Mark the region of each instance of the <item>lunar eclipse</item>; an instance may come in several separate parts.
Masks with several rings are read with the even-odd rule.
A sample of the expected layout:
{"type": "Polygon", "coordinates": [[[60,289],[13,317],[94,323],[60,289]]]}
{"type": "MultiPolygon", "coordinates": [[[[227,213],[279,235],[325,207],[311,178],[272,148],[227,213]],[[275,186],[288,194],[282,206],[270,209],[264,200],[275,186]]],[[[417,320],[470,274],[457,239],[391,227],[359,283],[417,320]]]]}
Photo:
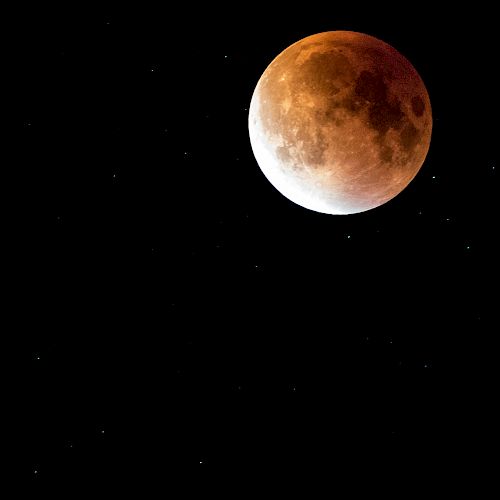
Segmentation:
{"type": "Polygon", "coordinates": [[[286,197],[297,204],[314,211],[330,214],[351,214],[366,211],[382,205],[399,194],[417,174],[425,159],[430,145],[432,126],[431,103],[424,83],[411,63],[395,49],[386,43],[366,34],[346,31],[334,31],[312,35],[293,44],[276,57],[263,73],[254,91],[249,112],[249,130],[251,145],[258,164],[272,185],[286,197]]]}

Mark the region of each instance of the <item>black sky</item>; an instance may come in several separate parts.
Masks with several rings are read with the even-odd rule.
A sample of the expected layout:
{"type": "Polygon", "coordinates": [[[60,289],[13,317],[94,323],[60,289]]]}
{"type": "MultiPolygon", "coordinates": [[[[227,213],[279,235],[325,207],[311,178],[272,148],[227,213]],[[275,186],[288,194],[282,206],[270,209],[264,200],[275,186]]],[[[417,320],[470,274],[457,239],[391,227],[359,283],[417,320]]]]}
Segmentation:
{"type": "Polygon", "coordinates": [[[12,41],[16,155],[5,166],[13,178],[9,216],[17,235],[7,241],[16,275],[7,304],[17,319],[7,332],[22,344],[8,383],[20,397],[19,476],[38,489],[43,484],[109,483],[145,475],[196,486],[208,470],[317,463],[355,470],[397,462],[421,464],[478,457],[494,426],[493,396],[496,390],[498,243],[498,109],[494,20],[491,12],[474,7],[436,12],[437,7],[359,8],[322,7],[320,12],[269,13],[257,9],[189,6],[134,10],[25,12],[12,19],[16,34],[12,41]],[[255,84],[269,62],[291,43],[313,33],[341,29],[365,32],[392,44],[414,64],[426,84],[433,105],[434,125],[430,154],[417,177],[401,195],[382,207],[362,214],[336,217],[311,212],[289,202],[268,183],[254,160],[247,134],[248,107],[255,84]]]}

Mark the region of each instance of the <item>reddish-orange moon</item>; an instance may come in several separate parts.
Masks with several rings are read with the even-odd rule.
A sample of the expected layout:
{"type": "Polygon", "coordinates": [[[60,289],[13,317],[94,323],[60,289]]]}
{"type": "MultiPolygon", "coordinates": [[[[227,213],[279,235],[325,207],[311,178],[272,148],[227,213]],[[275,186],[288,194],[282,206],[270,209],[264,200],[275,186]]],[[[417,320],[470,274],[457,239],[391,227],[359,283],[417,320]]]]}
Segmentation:
{"type": "Polygon", "coordinates": [[[249,132],[252,149],[262,171],[275,188],[292,201],[314,211],[331,214],[352,214],[372,209],[385,203],[400,193],[416,175],[424,162],[430,145],[432,126],[432,114],[430,100],[424,83],[410,62],[394,48],[384,42],[366,34],[344,31],[332,31],[309,36],[288,47],[272,61],[259,80],[252,98],[249,113],[249,132]]]}

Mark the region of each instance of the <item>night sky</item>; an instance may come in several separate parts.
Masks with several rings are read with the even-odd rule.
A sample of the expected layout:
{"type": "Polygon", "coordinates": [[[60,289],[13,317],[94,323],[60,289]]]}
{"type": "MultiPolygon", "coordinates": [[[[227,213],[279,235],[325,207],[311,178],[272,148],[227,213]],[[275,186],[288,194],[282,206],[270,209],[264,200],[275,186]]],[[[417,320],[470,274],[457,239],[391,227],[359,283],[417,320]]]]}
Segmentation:
{"type": "Polygon", "coordinates": [[[498,269],[498,79],[493,75],[497,60],[492,12],[471,8],[438,13],[429,8],[380,9],[322,7],[320,12],[291,12],[278,15],[238,6],[228,9],[188,5],[183,8],[26,12],[11,20],[17,34],[12,41],[16,154],[5,167],[15,180],[4,188],[15,195],[7,213],[17,234],[3,243],[13,252],[9,266],[16,273],[5,304],[16,317],[4,333],[22,346],[6,381],[19,397],[18,472],[23,482],[40,489],[43,485],[114,484],[147,477],[195,491],[209,471],[284,469],[315,464],[327,466],[331,479],[341,470],[356,471],[378,467],[392,472],[396,466],[424,472],[444,462],[462,464],[481,456],[498,416],[494,412],[498,373],[497,311],[498,269]],[[251,95],[260,76],[272,59],[290,44],[312,33],[341,29],[364,32],[390,43],[413,63],[427,86],[433,109],[434,125],[431,147],[423,168],[408,188],[384,206],[358,215],[334,216],[310,212],[284,198],[262,175],[249,145],[247,122],[251,95]]]}

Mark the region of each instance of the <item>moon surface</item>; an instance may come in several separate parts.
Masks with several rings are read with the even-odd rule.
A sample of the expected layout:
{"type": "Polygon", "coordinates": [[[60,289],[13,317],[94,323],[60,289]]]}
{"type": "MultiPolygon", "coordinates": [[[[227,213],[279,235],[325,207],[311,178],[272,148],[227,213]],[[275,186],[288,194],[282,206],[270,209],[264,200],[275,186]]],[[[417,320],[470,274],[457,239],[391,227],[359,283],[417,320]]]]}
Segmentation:
{"type": "Polygon", "coordinates": [[[274,187],[290,200],[308,209],[329,214],[352,214],[372,209],[385,203],[400,193],[417,174],[429,150],[432,128],[432,114],[430,100],[423,81],[410,62],[391,46],[369,35],[346,31],[334,31],[312,35],[293,44],[276,57],[261,76],[252,97],[249,113],[249,132],[252,149],[262,171],[274,187]]]}

